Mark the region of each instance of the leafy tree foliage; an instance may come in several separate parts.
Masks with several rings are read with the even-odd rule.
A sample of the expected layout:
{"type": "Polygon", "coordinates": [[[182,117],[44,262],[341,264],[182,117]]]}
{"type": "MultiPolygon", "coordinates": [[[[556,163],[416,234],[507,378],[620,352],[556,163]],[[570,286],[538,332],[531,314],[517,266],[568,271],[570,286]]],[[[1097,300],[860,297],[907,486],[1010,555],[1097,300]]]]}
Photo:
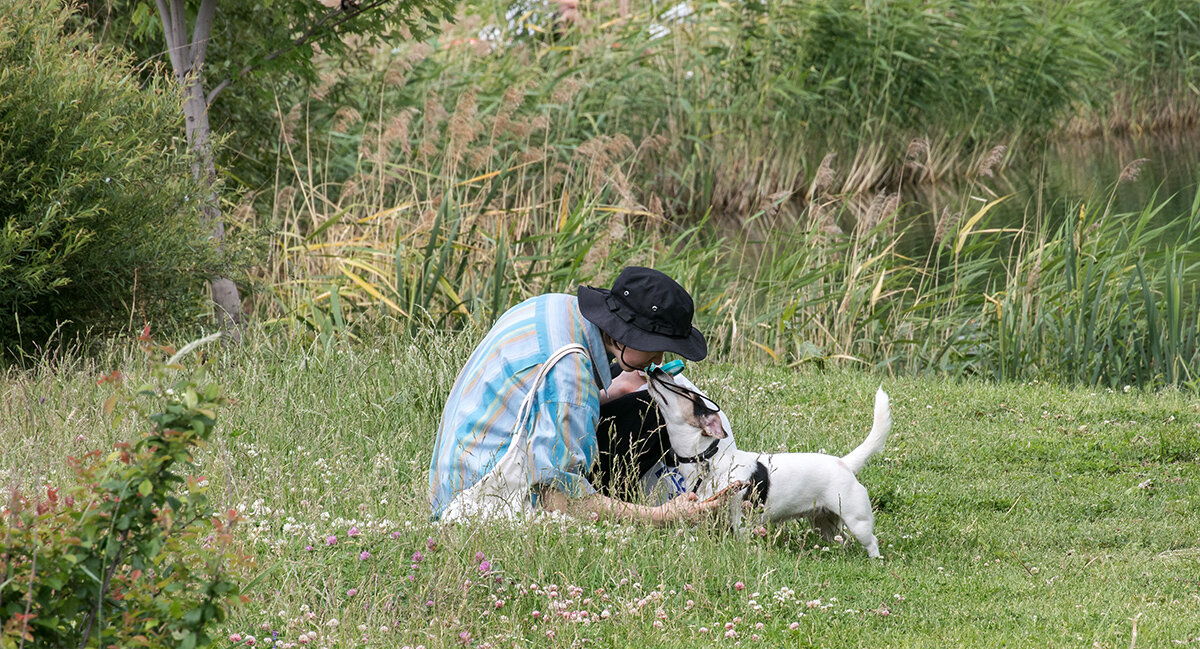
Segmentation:
{"type": "MultiPolygon", "coordinates": [[[[217,5],[203,73],[213,130],[227,138],[217,157],[223,171],[241,186],[256,186],[273,181],[276,164],[275,146],[280,123],[276,105],[290,106],[293,98],[326,86],[319,74],[329,66],[317,65],[320,59],[337,62],[335,68],[352,69],[367,61],[376,49],[429,34],[440,20],[450,20],[453,0],[349,0],[342,2],[311,0],[267,0],[248,2],[221,0],[217,5]]],[[[152,0],[92,0],[81,7],[81,16],[102,39],[133,52],[140,61],[167,61],[167,56],[162,25],[152,0]]],[[[192,24],[201,2],[189,0],[187,4],[188,24],[192,24]]]]}
{"type": "Polygon", "coordinates": [[[44,344],[58,329],[63,336],[88,329],[100,334],[136,322],[187,319],[202,308],[202,281],[218,262],[197,220],[198,186],[188,171],[189,159],[179,140],[181,122],[176,95],[158,81],[145,86],[128,73],[131,62],[96,46],[86,33],[65,28],[69,13],[55,3],[0,3],[0,188],[0,350],[44,344]]]}

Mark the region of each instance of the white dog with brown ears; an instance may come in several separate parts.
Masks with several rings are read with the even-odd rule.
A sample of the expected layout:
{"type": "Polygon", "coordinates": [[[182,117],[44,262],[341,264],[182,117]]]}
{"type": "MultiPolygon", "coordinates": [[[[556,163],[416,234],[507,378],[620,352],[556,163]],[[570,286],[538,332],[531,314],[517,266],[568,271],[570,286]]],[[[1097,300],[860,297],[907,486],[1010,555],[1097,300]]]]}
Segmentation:
{"type": "Polygon", "coordinates": [[[710,498],[727,488],[739,490],[730,500],[730,521],[735,530],[741,528],[742,502],[748,501],[762,506],[765,517],[773,523],[806,517],[826,539],[832,541],[843,524],[873,558],[880,557],[877,539],[873,533],[874,519],[868,491],[855,477],[871,456],[882,450],[891,426],[889,396],[880,388],[876,394],[872,429],[863,443],[844,457],[815,453],[757,453],[738,450],[719,407],[683,378],[655,369],[648,372],[648,390],[658,405],[665,421],[674,457],[668,457],[663,463],[676,466],[689,488],[701,498],[710,498]]]}

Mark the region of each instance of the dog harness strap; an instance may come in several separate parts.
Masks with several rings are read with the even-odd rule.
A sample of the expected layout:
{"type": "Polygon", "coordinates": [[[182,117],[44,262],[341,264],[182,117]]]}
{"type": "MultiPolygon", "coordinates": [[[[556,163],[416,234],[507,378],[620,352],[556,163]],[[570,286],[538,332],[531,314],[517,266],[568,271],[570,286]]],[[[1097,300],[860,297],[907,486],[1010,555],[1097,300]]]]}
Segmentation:
{"type": "Polygon", "coordinates": [[[719,449],[719,442],[715,439],[712,444],[706,449],[695,456],[688,457],[678,455],[672,450],[668,449],[662,461],[665,466],[671,467],[675,467],[681,464],[700,463],[709,460],[716,455],[719,449]]]}

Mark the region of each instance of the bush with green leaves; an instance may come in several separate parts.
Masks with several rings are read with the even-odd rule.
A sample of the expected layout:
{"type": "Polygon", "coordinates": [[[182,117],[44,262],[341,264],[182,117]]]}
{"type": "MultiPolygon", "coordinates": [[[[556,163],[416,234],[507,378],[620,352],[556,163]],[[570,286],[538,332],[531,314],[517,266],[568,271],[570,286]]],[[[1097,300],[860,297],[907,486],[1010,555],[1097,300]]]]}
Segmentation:
{"type": "MultiPolygon", "coordinates": [[[[141,342],[151,358],[153,381],[136,389],[136,395],[166,405],[152,415],[134,400],[133,409],[146,417],[153,425],[135,444],[119,443],[106,455],[98,449],[68,461],[76,475],[72,485],[48,485],[32,493],[12,487],[0,508],[0,647],[205,647],[214,644],[209,632],[239,595],[238,578],[248,563],[231,550],[232,530],[239,517],[233,510],[214,514],[205,478],[189,474],[197,450],[205,445],[215,427],[215,409],[223,402],[218,385],[195,380],[174,361],[186,350],[163,362],[174,349],[156,344],[144,333],[141,342]]],[[[110,413],[130,390],[111,397],[104,406],[110,413]]],[[[121,374],[116,372],[101,381],[121,384],[121,374]]]]}
{"type": "Polygon", "coordinates": [[[181,133],[178,93],[164,84],[141,85],[126,58],[93,44],[86,34],[65,29],[70,12],[56,3],[5,3],[0,3],[0,188],[0,349],[41,347],[59,330],[65,337],[90,330],[99,333],[152,320],[159,323],[192,319],[205,308],[203,282],[217,269],[218,257],[200,223],[198,207],[205,194],[193,180],[181,133]]]}

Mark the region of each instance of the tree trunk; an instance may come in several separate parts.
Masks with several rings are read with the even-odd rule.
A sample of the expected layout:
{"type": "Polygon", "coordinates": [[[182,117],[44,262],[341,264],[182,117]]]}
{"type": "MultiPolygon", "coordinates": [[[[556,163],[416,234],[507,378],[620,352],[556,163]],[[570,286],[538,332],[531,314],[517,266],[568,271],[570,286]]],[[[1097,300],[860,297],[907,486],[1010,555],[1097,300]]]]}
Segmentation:
{"type": "MultiPolygon", "coordinates": [[[[184,0],[156,0],[164,30],[167,50],[176,79],[183,91],[186,136],[190,147],[195,156],[192,169],[194,177],[203,180],[210,189],[202,208],[201,217],[203,224],[211,228],[212,236],[220,250],[223,246],[225,232],[221,207],[215,190],[216,174],[208,110],[208,102],[203,89],[203,65],[215,15],[216,0],[202,0],[190,42],[187,33],[184,0]]],[[[242,337],[240,296],[236,284],[228,278],[213,276],[210,280],[211,293],[222,329],[228,338],[240,343],[242,337]]]]}

